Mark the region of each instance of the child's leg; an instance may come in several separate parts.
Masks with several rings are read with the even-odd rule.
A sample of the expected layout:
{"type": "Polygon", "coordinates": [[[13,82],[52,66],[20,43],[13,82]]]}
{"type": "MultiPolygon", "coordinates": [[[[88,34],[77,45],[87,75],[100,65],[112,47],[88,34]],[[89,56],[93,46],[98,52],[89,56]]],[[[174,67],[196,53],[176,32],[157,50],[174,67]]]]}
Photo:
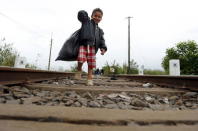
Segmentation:
{"type": "Polygon", "coordinates": [[[88,70],[87,83],[88,86],[93,86],[92,74],[93,68],[90,68],[88,65],[88,70]]]}
{"type": "Polygon", "coordinates": [[[92,74],[93,76],[92,72],[93,74],[93,69],[88,67],[88,75],[87,79],[90,80],[92,80],[92,74]]]}
{"type": "Polygon", "coordinates": [[[83,63],[86,61],[86,48],[84,46],[80,46],[79,51],[79,52],[77,60],[78,60],[77,67],[78,72],[76,74],[76,79],[79,79],[80,81],[81,77],[83,63]]]}
{"type": "Polygon", "coordinates": [[[75,73],[75,79],[80,80],[81,79],[82,67],[83,63],[79,62],[78,61],[77,67],[77,71],[79,72],[75,73]]]}
{"type": "Polygon", "coordinates": [[[93,84],[92,76],[93,72],[93,70],[96,66],[96,60],[95,51],[95,47],[89,47],[89,51],[87,52],[89,52],[87,57],[88,69],[88,70],[87,85],[90,86],[94,85],[93,84]]]}
{"type": "Polygon", "coordinates": [[[82,70],[83,63],[79,62],[78,61],[78,65],[77,69],[80,73],[82,70]]]}

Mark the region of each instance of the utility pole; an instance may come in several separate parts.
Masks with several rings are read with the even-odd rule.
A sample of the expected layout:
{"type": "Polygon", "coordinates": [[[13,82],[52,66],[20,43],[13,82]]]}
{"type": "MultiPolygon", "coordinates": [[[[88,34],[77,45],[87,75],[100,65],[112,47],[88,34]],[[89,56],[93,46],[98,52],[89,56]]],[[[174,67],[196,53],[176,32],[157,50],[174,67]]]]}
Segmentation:
{"type": "Polygon", "coordinates": [[[50,48],[49,57],[48,66],[48,70],[50,70],[51,55],[52,45],[53,42],[52,35],[51,33],[51,35],[50,48]]]}
{"type": "Polygon", "coordinates": [[[130,19],[134,17],[127,16],[129,17],[127,17],[128,21],[128,68],[127,72],[129,75],[130,69],[130,19]]]}

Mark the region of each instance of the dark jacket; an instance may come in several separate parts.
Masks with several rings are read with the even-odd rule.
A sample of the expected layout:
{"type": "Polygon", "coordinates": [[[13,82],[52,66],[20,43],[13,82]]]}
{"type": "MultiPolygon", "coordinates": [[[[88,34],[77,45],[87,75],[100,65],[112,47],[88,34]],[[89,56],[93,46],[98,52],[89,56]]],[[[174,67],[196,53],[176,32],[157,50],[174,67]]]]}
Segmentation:
{"type": "Polygon", "coordinates": [[[69,61],[76,61],[78,56],[79,46],[82,45],[86,45],[95,46],[97,54],[98,48],[102,48],[106,50],[107,50],[107,48],[105,44],[105,41],[103,36],[104,34],[103,32],[94,21],[89,19],[87,12],[83,11],[79,11],[78,16],[79,21],[81,21],[82,25],[81,29],[80,29],[75,32],[66,40],[61,49],[56,60],[69,61]]]}
{"type": "Polygon", "coordinates": [[[89,16],[88,18],[88,13],[86,11],[82,10],[78,12],[78,19],[82,24],[80,31],[79,37],[79,41],[80,45],[84,45],[87,46],[85,45],[95,46],[96,52],[97,54],[98,48],[101,48],[107,50],[107,46],[105,45],[105,41],[103,36],[104,34],[103,30],[97,26],[99,25],[97,24],[92,20],[90,20],[89,16]]]}

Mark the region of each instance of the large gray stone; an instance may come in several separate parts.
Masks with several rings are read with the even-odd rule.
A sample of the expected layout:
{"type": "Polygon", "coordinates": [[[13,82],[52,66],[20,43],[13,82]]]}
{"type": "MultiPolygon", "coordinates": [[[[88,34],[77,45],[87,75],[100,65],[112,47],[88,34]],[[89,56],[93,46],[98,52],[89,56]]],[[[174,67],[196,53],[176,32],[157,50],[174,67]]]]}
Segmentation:
{"type": "Polygon", "coordinates": [[[128,109],[129,108],[129,104],[131,103],[124,102],[121,102],[117,103],[117,104],[120,109],[128,109]]]}
{"type": "Polygon", "coordinates": [[[171,101],[173,100],[174,101],[179,99],[179,97],[177,96],[171,96],[168,98],[170,102],[171,101]]]}
{"type": "Polygon", "coordinates": [[[169,104],[168,98],[166,97],[162,98],[160,98],[159,101],[161,104],[169,104]]]}
{"type": "Polygon", "coordinates": [[[90,103],[89,101],[87,105],[90,107],[101,107],[101,106],[98,102],[94,101],[90,101],[90,103]]]}
{"type": "Polygon", "coordinates": [[[109,99],[103,99],[103,103],[106,104],[115,104],[115,102],[109,99]]]}
{"type": "Polygon", "coordinates": [[[37,96],[42,97],[46,96],[46,92],[42,91],[41,92],[37,92],[36,95],[37,96]]]}
{"type": "Polygon", "coordinates": [[[77,101],[73,103],[72,106],[77,107],[81,107],[81,103],[77,101]]]}
{"type": "Polygon", "coordinates": [[[134,99],[131,101],[131,105],[139,107],[148,107],[150,105],[144,101],[138,99],[134,99]]]}
{"type": "Polygon", "coordinates": [[[155,99],[149,96],[145,96],[145,100],[149,103],[154,104],[155,99]]]}
{"type": "Polygon", "coordinates": [[[65,106],[70,106],[75,102],[73,100],[69,100],[65,102],[65,106]]]}
{"type": "Polygon", "coordinates": [[[89,101],[85,98],[79,98],[78,101],[79,103],[80,101],[81,105],[86,107],[87,105],[87,101],[89,101]]]}
{"type": "Polygon", "coordinates": [[[124,101],[130,102],[131,100],[131,98],[129,96],[121,94],[117,95],[121,98],[122,98],[123,102],[124,101]]]}
{"type": "Polygon", "coordinates": [[[175,105],[176,101],[180,100],[179,99],[179,97],[177,96],[172,96],[168,98],[169,102],[171,105],[175,105]]]}
{"type": "Polygon", "coordinates": [[[106,96],[110,99],[113,99],[119,96],[119,94],[111,93],[113,94],[109,94],[106,96]]]}
{"type": "Polygon", "coordinates": [[[67,91],[69,92],[65,92],[64,95],[69,97],[72,98],[81,98],[80,94],[79,96],[75,91],[67,91]]]}
{"type": "Polygon", "coordinates": [[[87,92],[81,95],[83,96],[81,97],[86,98],[92,100],[93,98],[93,97],[90,92],[87,92]]]}

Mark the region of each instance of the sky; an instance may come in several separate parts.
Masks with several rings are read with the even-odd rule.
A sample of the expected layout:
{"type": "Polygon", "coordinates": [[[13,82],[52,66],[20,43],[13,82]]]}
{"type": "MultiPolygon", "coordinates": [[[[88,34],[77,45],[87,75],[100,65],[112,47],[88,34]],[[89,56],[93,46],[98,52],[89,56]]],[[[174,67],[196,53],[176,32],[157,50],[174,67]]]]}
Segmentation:
{"type": "MultiPolygon", "coordinates": [[[[178,42],[190,40],[194,40],[198,43],[198,7],[197,9],[198,1],[196,0],[82,0],[71,0],[73,1],[65,0],[0,0],[0,33],[1,45],[3,40],[5,37],[7,43],[13,43],[13,47],[19,52],[21,57],[25,57],[28,63],[33,64],[43,69],[47,69],[49,56],[50,40],[52,37],[53,41],[51,63],[51,70],[69,69],[77,62],[54,61],[56,58],[64,42],[68,39],[71,34],[81,27],[81,23],[77,20],[77,14],[79,10],[86,10],[89,16],[94,8],[101,8],[104,13],[103,18],[99,25],[103,30],[108,50],[104,56],[101,56],[99,52],[96,59],[98,68],[104,66],[107,62],[111,65],[115,61],[119,64],[127,63],[128,59],[128,22],[126,17],[131,16],[131,36],[130,34],[131,42],[131,59],[135,60],[139,66],[144,65],[144,68],[149,69],[163,69],[161,63],[167,49],[175,46],[178,42]]],[[[84,64],[83,69],[87,70],[87,64],[84,64]]]]}

